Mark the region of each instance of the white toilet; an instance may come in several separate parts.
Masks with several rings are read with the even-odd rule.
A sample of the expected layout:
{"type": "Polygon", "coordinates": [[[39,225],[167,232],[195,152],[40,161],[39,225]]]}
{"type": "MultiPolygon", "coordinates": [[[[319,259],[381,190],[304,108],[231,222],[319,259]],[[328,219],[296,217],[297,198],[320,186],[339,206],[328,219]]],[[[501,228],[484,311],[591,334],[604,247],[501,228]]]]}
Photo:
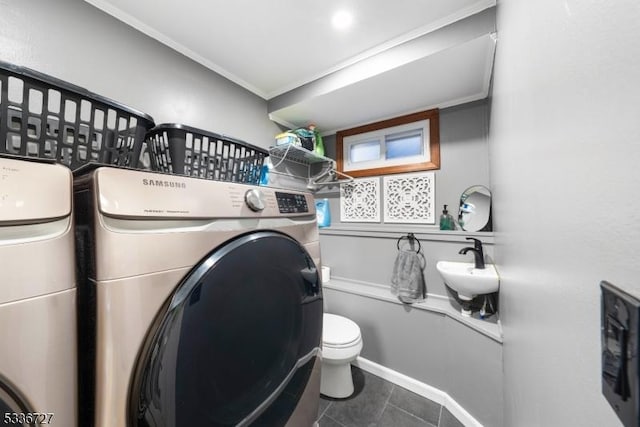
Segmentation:
{"type": "Polygon", "coordinates": [[[354,388],[351,372],[350,363],[357,358],[363,346],[359,326],[351,320],[341,316],[325,313],[323,317],[323,332],[321,384],[321,394],[334,398],[346,398],[353,394],[354,388]]]}

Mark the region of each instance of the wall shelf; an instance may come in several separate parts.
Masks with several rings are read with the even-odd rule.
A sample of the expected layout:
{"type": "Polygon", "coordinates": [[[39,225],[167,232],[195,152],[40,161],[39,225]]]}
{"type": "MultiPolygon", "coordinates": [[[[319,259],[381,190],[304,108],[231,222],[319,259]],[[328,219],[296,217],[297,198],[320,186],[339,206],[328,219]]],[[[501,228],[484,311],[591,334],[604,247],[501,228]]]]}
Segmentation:
{"type": "Polygon", "coordinates": [[[431,226],[408,224],[376,224],[367,225],[365,224],[335,224],[319,230],[320,235],[352,236],[357,237],[397,239],[401,235],[411,232],[421,241],[442,241],[449,242],[468,243],[465,237],[475,237],[482,240],[483,244],[488,245],[494,245],[494,232],[469,232],[461,230],[440,230],[435,226],[431,226]]]}
{"type": "Polygon", "coordinates": [[[297,163],[303,165],[307,165],[327,163],[333,163],[334,160],[317,154],[304,148],[289,144],[289,145],[272,146],[269,150],[269,155],[277,160],[274,163],[284,160],[284,161],[297,163]]]}
{"type": "MultiPolygon", "coordinates": [[[[428,294],[424,302],[410,304],[413,308],[442,314],[452,319],[501,344],[503,340],[502,329],[498,313],[492,316],[488,320],[484,320],[473,317],[465,317],[460,314],[459,307],[452,305],[450,299],[439,295],[428,294]]],[[[356,295],[368,298],[372,298],[394,304],[404,305],[396,297],[391,294],[388,286],[358,281],[337,277],[332,277],[329,282],[323,284],[324,288],[356,295]]]]}
{"type": "Polygon", "coordinates": [[[307,180],[307,189],[311,191],[317,191],[328,185],[337,185],[344,182],[351,182],[353,178],[336,170],[336,163],[333,159],[319,155],[304,148],[293,145],[271,146],[269,152],[274,173],[307,180]],[[339,175],[347,179],[338,179],[339,175]]]}

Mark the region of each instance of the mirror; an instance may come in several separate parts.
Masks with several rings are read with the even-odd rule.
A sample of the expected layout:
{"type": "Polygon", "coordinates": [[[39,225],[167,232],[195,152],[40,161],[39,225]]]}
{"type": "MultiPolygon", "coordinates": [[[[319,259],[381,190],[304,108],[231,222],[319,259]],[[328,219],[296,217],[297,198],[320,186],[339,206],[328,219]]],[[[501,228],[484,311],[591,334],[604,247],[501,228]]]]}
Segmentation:
{"type": "Polygon", "coordinates": [[[460,205],[458,217],[459,224],[462,230],[467,231],[492,231],[491,204],[491,195],[490,190],[486,187],[481,185],[478,185],[467,188],[462,194],[460,200],[460,205]]]}

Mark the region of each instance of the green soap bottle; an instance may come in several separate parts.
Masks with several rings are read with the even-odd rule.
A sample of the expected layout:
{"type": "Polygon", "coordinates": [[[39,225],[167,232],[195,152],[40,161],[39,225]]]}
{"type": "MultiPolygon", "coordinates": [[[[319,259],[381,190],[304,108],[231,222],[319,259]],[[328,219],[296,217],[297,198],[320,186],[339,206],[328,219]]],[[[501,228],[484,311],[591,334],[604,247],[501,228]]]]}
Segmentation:
{"type": "Polygon", "coordinates": [[[313,132],[315,141],[314,142],[314,153],[320,156],[324,156],[325,152],[323,141],[321,134],[316,130],[316,128],[315,124],[311,124],[310,126],[309,124],[309,130],[313,132]]]}
{"type": "Polygon", "coordinates": [[[444,208],[442,214],[440,217],[440,222],[439,224],[440,230],[455,230],[455,223],[453,217],[449,214],[447,209],[447,205],[445,203],[444,208]]]}

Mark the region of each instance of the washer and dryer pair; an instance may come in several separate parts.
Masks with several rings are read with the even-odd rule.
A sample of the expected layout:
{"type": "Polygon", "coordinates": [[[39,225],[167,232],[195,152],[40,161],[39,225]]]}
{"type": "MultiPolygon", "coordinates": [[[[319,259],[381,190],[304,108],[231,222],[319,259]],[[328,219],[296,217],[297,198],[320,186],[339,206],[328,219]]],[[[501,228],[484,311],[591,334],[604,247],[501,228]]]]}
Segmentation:
{"type": "MultiPolygon", "coordinates": [[[[230,426],[234,425],[291,426],[312,426],[316,420],[320,385],[320,353],[322,329],[322,292],[317,268],[320,254],[313,197],[305,193],[107,167],[100,167],[77,174],[74,186],[75,223],[78,266],[78,291],[79,417],[82,426],[230,426]]],[[[11,386],[7,394],[24,396],[26,402],[34,399],[31,388],[22,388],[10,375],[21,370],[32,383],[37,380],[37,366],[30,367],[23,357],[23,364],[0,366],[0,372],[11,386]]],[[[47,327],[35,325],[50,345],[59,343],[53,322],[49,321],[47,327]]],[[[70,388],[66,397],[59,385],[53,385],[57,398],[73,403],[76,388],[70,388]]],[[[53,254],[29,253],[33,272],[40,270],[39,259],[53,254]]],[[[46,400],[33,405],[35,411],[55,411],[46,400]]],[[[71,253],[58,253],[56,260],[73,258],[71,253]]],[[[45,365],[49,374],[55,369],[48,358],[45,365]]],[[[74,354],[70,360],[75,360],[75,344],[64,348],[74,354]]],[[[73,315],[65,327],[73,333],[73,315]]],[[[75,387],[75,377],[71,374],[69,387],[75,387]]],[[[74,312],[72,306],[59,312],[74,312]]],[[[21,276],[11,283],[23,283],[21,276]]],[[[74,421],[57,425],[72,426],[74,421]]],[[[15,259],[26,257],[16,252],[15,259]]],[[[72,219],[67,215],[70,230],[72,219]]]]}

